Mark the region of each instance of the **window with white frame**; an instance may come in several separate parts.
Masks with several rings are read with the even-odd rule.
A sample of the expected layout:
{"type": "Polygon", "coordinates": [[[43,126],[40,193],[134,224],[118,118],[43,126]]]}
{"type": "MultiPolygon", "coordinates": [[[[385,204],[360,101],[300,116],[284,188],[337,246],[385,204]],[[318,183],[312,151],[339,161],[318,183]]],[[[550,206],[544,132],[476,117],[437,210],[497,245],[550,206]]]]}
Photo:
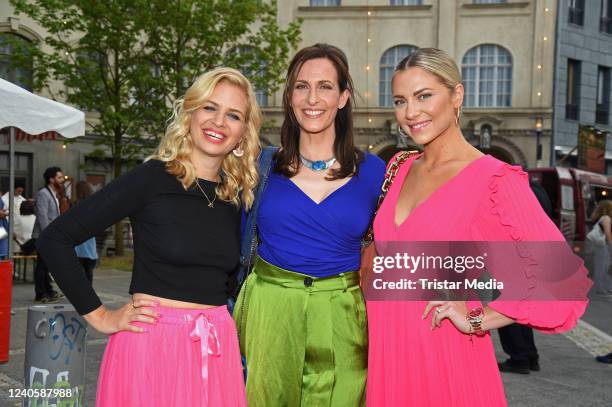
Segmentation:
{"type": "Polygon", "coordinates": [[[511,105],[512,82],[512,56],[505,48],[492,44],[487,44],[472,48],[464,56],[462,62],[462,75],[465,89],[464,106],[469,107],[507,107],[511,105]]]}
{"type": "Polygon", "coordinates": [[[379,105],[382,107],[393,107],[392,98],[391,80],[395,69],[399,62],[412,53],[418,48],[411,45],[399,45],[388,49],[384,52],[380,60],[379,81],[379,105]]]}
{"type": "Polygon", "coordinates": [[[341,0],[310,0],[310,6],[313,7],[331,7],[340,6],[341,0]]]}
{"type": "Polygon", "coordinates": [[[424,1],[420,0],[390,0],[390,5],[393,6],[403,6],[418,5],[422,5],[424,1]]]}

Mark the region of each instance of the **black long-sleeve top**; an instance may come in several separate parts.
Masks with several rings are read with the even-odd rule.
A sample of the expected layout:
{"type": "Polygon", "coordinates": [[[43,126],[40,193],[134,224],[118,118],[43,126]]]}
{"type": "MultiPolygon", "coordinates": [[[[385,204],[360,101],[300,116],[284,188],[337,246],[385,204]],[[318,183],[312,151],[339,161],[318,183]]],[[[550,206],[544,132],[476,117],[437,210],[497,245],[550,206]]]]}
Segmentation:
{"type": "MultiPolygon", "coordinates": [[[[239,260],[240,211],[234,204],[217,199],[213,208],[208,207],[208,201],[195,184],[186,191],[176,177],[166,172],[165,164],[158,160],[151,160],[118,178],[52,222],[43,232],[37,241],[37,248],[58,285],[81,315],[89,313],[100,306],[101,302],[88,281],[73,248],[129,215],[133,229],[134,251],[133,273],[129,293],[143,293],[170,299],[203,304],[218,305],[225,304],[239,260]]],[[[197,180],[211,201],[214,197],[215,183],[201,179],[197,180]]]]}

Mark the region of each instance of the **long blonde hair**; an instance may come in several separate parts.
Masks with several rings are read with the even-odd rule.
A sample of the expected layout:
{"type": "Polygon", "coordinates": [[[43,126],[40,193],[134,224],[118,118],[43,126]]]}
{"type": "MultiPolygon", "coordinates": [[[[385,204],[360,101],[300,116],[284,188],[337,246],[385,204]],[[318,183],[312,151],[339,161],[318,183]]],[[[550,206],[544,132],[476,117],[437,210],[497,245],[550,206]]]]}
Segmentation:
{"type": "Polygon", "coordinates": [[[219,82],[224,81],[243,89],[248,98],[246,117],[246,130],[241,140],[240,145],[245,154],[240,158],[231,153],[224,158],[221,167],[221,182],[216,189],[217,196],[221,199],[239,205],[241,200],[246,209],[250,208],[254,199],[253,191],[258,182],[257,159],[261,149],[259,139],[259,131],[262,120],[262,115],[256,100],[255,93],[249,81],[237,70],[225,67],[220,67],[200,75],[187,90],[183,98],[179,98],[175,102],[170,122],[155,154],[150,157],[165,162],[167,171],[178,179],[186,190],[192,186],[196,178],[196,170],[190,159],[192,148],[192,141],[190,135],[190,126],[192,113],[203,106],[210,97],[219,82]]]}

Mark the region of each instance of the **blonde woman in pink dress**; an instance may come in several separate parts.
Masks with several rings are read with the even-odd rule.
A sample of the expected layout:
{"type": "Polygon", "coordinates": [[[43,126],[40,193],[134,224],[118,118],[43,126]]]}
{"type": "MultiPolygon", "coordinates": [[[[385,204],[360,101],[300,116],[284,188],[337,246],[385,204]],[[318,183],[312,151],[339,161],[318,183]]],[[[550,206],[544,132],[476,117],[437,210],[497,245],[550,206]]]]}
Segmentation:
{"type": "MultiPolygon", "coordinates": [[[[563,242],[563,236],[543,212],[529,187],[526,174],[521,170],[482,153],[467,142],[460,131],[459,118],[464,92],[459,71],[453,60],[442,50],[420,49],[399,63],[393,78],[393,89],[395,112],[401,131],[423,147],[423,152],[408,159],[402,164],[374,221],[374,234],[378,250],[386,242],[477,241],[535,242],[550,241],[563,242]]],[[[582,263],[576,262],[575,272],[571,279],[575,301],[494,301],[485,306],[477,301],[368,301],[369,351],[367,390],[367,405],[371,407],[397,406],[503,406],[507,404],[489,331],[515,322],[528,325],[545,333],[557,333],[572,329],[588,303],[582,300],[591,286],[582,263]]],[[[528,282],[526,270],[516,270],[515,280],[528,282]]],[[[534,257],[531,262],[548,261],[534,257]]]]}

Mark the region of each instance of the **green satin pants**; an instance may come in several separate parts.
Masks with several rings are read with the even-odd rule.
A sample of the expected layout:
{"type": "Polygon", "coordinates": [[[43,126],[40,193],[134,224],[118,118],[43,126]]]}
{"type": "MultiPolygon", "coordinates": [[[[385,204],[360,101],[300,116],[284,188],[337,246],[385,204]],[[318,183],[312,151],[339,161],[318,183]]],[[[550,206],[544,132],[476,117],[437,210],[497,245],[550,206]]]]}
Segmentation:
{"type": "Polygon", "coordinates": [[[245,283],[237,300],[234,315],[239,331],[241,351],[247,360],[247,398],[249,407],[357,407],[365,405],[365,388],[367,372],[367,323],[365,306],[357,271],[326,278],[316,278],[282,269],[272,265],[258,257],[253,271],[245,283]]]}

